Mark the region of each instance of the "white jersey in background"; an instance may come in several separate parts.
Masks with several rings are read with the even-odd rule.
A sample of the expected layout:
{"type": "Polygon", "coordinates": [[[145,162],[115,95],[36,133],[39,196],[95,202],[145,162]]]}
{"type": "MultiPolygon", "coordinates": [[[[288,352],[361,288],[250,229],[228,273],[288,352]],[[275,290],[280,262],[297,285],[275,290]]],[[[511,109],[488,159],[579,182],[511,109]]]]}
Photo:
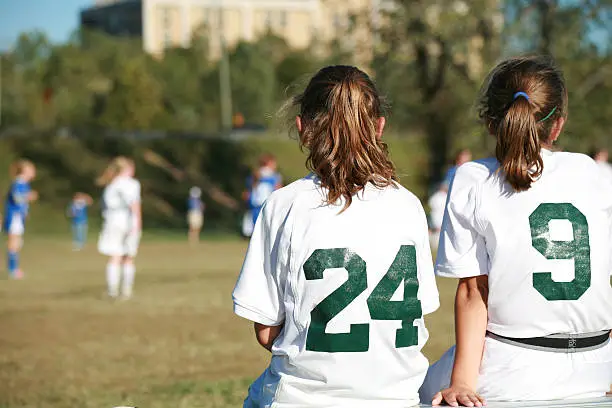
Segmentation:
{"type": "Polygon", "coordinates": [[[606,161],[598,161],[597,163],[600,169],[603,176],[612,187],[612,164],[611,164],[606,161]]]}
{"type": "MultiPolygon", "coordinates": [[[[542,151],[544,166],[543,174],[528,191],[517,193],[507,184],[496,159],[489,159],[465,164],[458,171],[453,184],[442,229],[436,271],[439,276],[458,278],[488,275],[488,331],[501,336],[520,339],[558,334],[586,334],[612,329],[612,289],[609,282],[612,269],[612,191],[600,177],[592,177],[600,169],[585,155],[542,151]]],[[[489,401],[555,399],[604,396],[612,381],[612,344],[593,351],[580,351],[570,354],[534,350],[506,344],[487,336],[477,389],[489,401]]],[[[448,384],[454,358],[454,348],[430,369],[422,394],[426,400],[448,384]]]]}
{"type": "Polygon", "coordinates": [[[439,231],[442,226],[448,192],[439,188],[429,199],[430,213],[430,228],[433,230],[439,231]]]}
{"type": "Polygon", "coordinates": [[[103,208],[102,213],[104,221],[98,245],[99,251],[103,254],[111,256],[135,255],[139,244],[140,234],[133,231],[135,221],[132,215],[131,206],[141,201],[141,187],[139,182],[135,179],[131,177],[116,177],[104,190],[102,198],[103,208]]]}
{"type": "Polygon", "coordinates": [[[422,317],[440,307],[432,265],[426,218],[419,200],[401,186],[378,189],[370,185],[355,197],[350,207],[341,213],[342,206],[322,205],[326,193],[315,177],[310,176],[277,191],[268,199],[256,226],[242,270],[233,294],[235,312],[242,317],[268,326],[283,325],[283,330],[274,343],[270,367],[251,388],[245,407],[380,407],[405,408],[418,403],[418,390],[424,378],[429,363],[420,351],[429,337],[422,317]]]}

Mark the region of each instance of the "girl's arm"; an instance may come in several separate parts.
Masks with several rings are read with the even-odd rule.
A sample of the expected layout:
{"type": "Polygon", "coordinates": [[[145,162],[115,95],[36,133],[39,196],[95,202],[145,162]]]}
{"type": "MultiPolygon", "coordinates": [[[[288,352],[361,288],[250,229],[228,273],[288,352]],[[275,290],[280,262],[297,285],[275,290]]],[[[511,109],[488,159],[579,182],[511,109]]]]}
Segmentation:
{"type": "Polygon", "coordinates": [[[481,276],[461,279],[458,285],[455,302],[456,350],[455,361],[452,373],[450,387],[437,394],[432,401],[432,405],[439,405],[444,401],[451,406],[456,407],[460,404],[469,407],[475,406],[479,407],[485,404],[485,400],[475,392],[483,351],[487,325],[488,276],[481,276]]]}
{"type": "Polygon", "coordinates": [[[271,351],[273,343],[279,335],[282,330],[283,325],[277,326],[268,326],[257,323],[254,323],[254,327],[257,340],[261,346],[265,348],[266,350],[271,351]]]}
{"type": "Polygon", "coordinates": [[[142,202],[138,201],[133,203],[130,207],[132,213],[133,219],[133,232],[140,232],[142,229],[142,218],[141,203],[142,202]]]}
{"type": "Polygon", "coordinates": [[[39,196],[38,192],[33,190],[29,192],[27,198],[28,202],[33,202],[38,200],[39,196]]]}

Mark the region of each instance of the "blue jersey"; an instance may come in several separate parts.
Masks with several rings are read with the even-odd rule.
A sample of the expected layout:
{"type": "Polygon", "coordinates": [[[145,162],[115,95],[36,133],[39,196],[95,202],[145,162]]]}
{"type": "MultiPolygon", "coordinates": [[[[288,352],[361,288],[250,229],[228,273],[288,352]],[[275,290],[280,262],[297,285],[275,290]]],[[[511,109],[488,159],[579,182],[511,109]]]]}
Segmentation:
{"type": "Polygon", "coordinates": [[[277,188],[281,182],[281,177],[279,173],[268,171],[261,171],[258,180],[254,183],[250,179],[249,207],[253,210],[261,209],[261,208],[267,199],[277,188]]]}
{"type": "Polygon", "coordinates": [[[454,179],[456,173],[459,166],[452,166],[447,172],[444,179],[444,183],[450,186],[450,185],[454,179]]]}
{"type": "Polygon", "coordinates": [[[17,177],[11,185],[5,201],[5,210],[3,228],[6,232],[10,229],[10,225],[12,221],[18,219],[23,223],[24,223],[28,213],[29,207],[29,197],[31,190],[30,184],[22,179],[18,178],[17,177]]]}
{"type": "Polygon", "coordinates": [[[194,197],[189,197],[187,203],[188,212],[189,211],[194,211],[203,212],[205,208],[205,206],[203,202],[200,198],[194,197]]]}
{"type": "Polygon", "coordinates": [[[74,200],[70,207],[70,216],[75,224],[87,223],[88,219],[88,206],[86,202],[82,200],[74,200]]]}

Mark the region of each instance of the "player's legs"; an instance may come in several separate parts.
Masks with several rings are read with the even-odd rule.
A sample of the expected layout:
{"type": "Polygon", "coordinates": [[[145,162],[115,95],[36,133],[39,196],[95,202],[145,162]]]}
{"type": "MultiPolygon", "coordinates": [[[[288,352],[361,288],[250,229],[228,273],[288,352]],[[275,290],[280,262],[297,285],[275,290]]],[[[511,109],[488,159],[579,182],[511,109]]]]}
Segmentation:
{"type": "Polygon", "coordinates": [[[266,369],[266,371],[252,383],[248,390],[248,394],[243,404],[243,408],[261,408],[261,394],[263,389],[264,379],[266,372],[270,369],[266,369]]]}
{"type": "Polygon", "coordinates": [[[109,297],[113,298],[117,298],[119,295],[119,289],[121,277],[121,273],[122,257],[117,255],[113,256],[110,256],[106,267],[107,293],[109,297]]]}
{"type": "Polygon", "coordinates": [[[108,296],[116,299],[119,295],[121,276],[122,263],[125,252],[124,247],[125,235],[125,231],[114,226],[104,225],[98,241],[98,249],[101,254],[108,256],[108,261],[106,267],[106,276],[108,296]]]}
{"type": "Polygon", "coordinates": [[[23,242],[24,226],[21,218],[16,216],[11,219],[6,227],[7,227],[7,258],[9,278],[14,279],[20,279],[23,277],[23,273],[20,268],[19,259],[19,255],[23,242]]]}
{"type": "Polygon", "coordinates": [[[85,244],[87,233],[87,224],[82,222],[78,222],[73,224],[73,246],[75,250],[79,250],[83,248],[85,244]]]}
{"type": "Polygon", "coordinates": [[[125,299],[131,298],[133,292],[133,288],[135,277],[135,269],[134,258],[129,256],[125,256],[122,261],[123,275],[123,279],[121,292],[121,296],[125,299]]]}
{"type": "Polygon", "coordinates": [[[189,234],[188,236],[190,244],[195,244],[199,243],[201,230],[203,225],[203,216],[200,212],[194,211],[190,211],[188,215],[189,234]]]}
{"type": "Polygon", "coordinates": [[[138,251],[140,239],[140,234],[128,234],[124,242],[124,255],[122,258],[123,284],[122,285],[121,294],[124,299],[128,299],[132,297],[136,270],[135,269],[134,259],[138,251]]]}

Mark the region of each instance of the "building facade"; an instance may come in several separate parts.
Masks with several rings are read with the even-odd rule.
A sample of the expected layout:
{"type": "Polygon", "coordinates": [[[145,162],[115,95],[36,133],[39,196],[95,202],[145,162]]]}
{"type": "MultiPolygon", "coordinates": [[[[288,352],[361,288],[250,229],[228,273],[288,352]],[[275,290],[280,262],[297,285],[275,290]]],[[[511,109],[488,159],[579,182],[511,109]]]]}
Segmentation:
{"type": "MultiPolygon", "coordinates": [[[[195,33],[204,33],[208,38],[211,55],[216,58],[220,55],[222,37],[229,46],[242,40],[251,41],[269,31],[285,39],[292,48],[304,48],[318,41],[322,43],[341,36],[347,30],[352,14],[362,11],[376,15],[381,0],[98,0],[94,7],[84,10],[81,14],[81,22],[84,27],[100,29],[114,35],[142,36],[143,48],[148,52],[158,55],[162,54],[165,49],[171,47],[188,47],[195,33]]],[[[359,42],[363,43],[364,39],[360,37],[359,42]]]]}

